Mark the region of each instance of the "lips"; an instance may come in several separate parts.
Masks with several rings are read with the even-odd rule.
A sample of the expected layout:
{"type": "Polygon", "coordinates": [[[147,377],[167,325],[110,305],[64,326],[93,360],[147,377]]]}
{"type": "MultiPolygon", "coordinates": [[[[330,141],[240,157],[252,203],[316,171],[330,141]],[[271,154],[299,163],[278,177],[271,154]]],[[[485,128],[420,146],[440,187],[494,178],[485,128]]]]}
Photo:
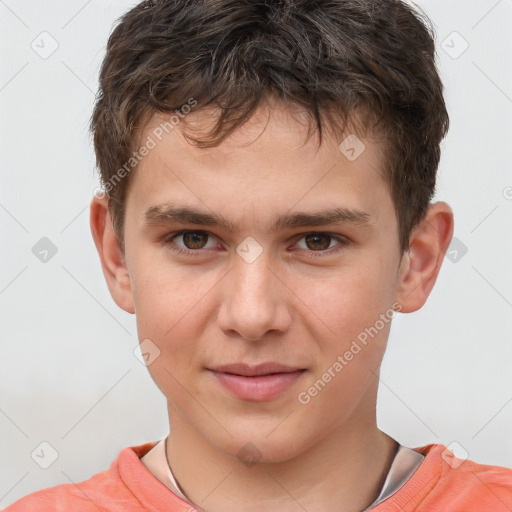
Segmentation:
{"type": "Polygon", "coordinates": [[[249,377],[268,375],[282,373],[289,373],[301,370],[303,368],[294,367],[272,362],[268,362],[253,366],[241,363],[219,366],[211,369],[213,371],[249,377]]]}
{"type": "Polygon", "coordinates": [[[270,362],[252,366],[241,363],[220,366],[210,369],[217,382],[220,383],[223,389],[240,400],[256,402],[260,402],[269,401],[280,396],[295,383],[303,374],[307,370],[299,368],[287,366],[279,363],[270,362]]]}

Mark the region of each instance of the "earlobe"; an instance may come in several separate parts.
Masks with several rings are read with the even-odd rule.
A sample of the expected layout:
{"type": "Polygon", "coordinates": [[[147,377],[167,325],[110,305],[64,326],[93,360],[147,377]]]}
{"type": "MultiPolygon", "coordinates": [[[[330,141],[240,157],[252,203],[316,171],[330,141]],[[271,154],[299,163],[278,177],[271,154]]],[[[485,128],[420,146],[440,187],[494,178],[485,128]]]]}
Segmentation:
{"type": "Polygon", "coordinates": [[[124,256],[122,252],[117,238],[113,230],[112,221],[108,207],[108,199],[105,195],[103,198],[93,197],[90,206],[90,223],[91,231],[100,259],[103,272],[110,292],[112,297],[118,306],[129,313],[135,313],[135,310],[130,277],[124,256]]]}
{"type": "Polygon", "coordinates": [[[411,234],[409,250],[403,257],[399,278],[397,302],[402,306],[401,312],[406,313],[415,311],[421,308],[425,303],[437,279],[447,249],[450,243],[453,233],[453,213],[449,205],[443,202],[438,202],[430,205],[424,218],[411,234]]]}

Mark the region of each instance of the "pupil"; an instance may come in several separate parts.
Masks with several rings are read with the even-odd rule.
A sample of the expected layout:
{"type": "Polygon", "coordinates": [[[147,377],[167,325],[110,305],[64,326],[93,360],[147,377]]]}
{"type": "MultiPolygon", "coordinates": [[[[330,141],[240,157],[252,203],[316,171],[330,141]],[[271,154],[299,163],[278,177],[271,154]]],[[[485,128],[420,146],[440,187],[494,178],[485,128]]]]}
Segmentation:
{"type": "Polygon", "coordinates": [[[201,244],[201,237],[205,237],[205,234],[201,233],[186,233],[183,235],[183,239],[186,246],[190,249],[201,249],[204,244],[201,244]]]}
{"type": "Polygon", "coordinates": [[[306,244],[307,242],[309,248],[311,249],[311,247],[309,247],[309,243],[312,239],[314,246],[316,243],[317,247],[313,247],[313,248],[320,249],[327,249],[329,246],[329,237],[325,235],[321,235],[317,234],[315,235],[307,235],[306,238],[306,244]],[[321,240],[323,239],[325,243],[319,243],[320,247],[318,247],[318,243],[319,239],[321,240]]]}

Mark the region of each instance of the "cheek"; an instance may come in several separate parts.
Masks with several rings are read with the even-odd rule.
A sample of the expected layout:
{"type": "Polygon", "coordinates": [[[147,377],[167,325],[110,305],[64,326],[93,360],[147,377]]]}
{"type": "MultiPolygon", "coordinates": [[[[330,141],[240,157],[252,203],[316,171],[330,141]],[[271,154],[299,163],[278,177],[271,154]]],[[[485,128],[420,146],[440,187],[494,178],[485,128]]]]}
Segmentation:
{"type": "Polygon", "coordinates": [[[374,257],[372,261],[365,264],[362,257],[359,266],[344,270],[322,285],[311,283],[306,302],[317,315],[310,316],[318,326],[316,341],[321,355],[314,369],[310,385],[318,382],[316,387],[321,389],[326,382],[324,398],[346,408],[353,399],[354,389],[362,390],[373,377],[372,371],[376,373],[380,365],[385,350],[393,315],[393,301],[392,288],[386,281],[389,274],[384,265],[374,257]]]}
{"type": "Polygon", "coordinates": [[[199,364],[203,357],[198,342],[201,338],[202,326],[202,319],[198,318],[194,309],[180,301],[170,298],[168,294],[154,295],[148,288],[146,300],[141,296],[141,310],[137,312],[137,329],[142,351],[144,352],[142,343],[146,343],[157,355],[147,368],[152,378],[157,386],[170,403],[175,404],[181,409],[185,409],[190,406],[189,393],[196,393],[195,381],[198,376],[199,364]]]}
{"type": "Polygon", "coordinates": [[[200,269],[200,266],[184,268],[165,260],[159,250],[158,257],[151,259],[151,254],[139,257],[139,263],[134,269],[134,275],[133,284],[138,326],[143,330],[142,335],[148,331],[157,338],[164,339],[172,330],[179,329],[180,325],[189,321],[189,315],[196,315],[204,310],[208,293],[216,284],[215,275],[200,269]]]}
{"type": "Polygon", "coordinates": [[[346,340],[357,335],[360,330],[374,324],[381,313],[385,313],[392,301],[391,287],[385,281],[384,271],[378,263],[343,269],[335,274],[331,274],[330,278],[321,282],[313,279],[297,288],[297,294],[316,316],[318,322],[326,325],[329,329],[330,334],[338,339],[346,340]]]}
{"type": "Polygon", "coordinates": [[[214,273],[191,267],[186,269],[174,267],[168,261],[151,264],[140,264],[135,270],[133,284],[136,309],[136,321],[139,340],[149,339],[158,349],[160,356],[149,369],[152,376],[169,381],[166,370],[174,375],[184,376],[189,368],[193,368],[195,361],[201,360],[203,348],[200,343],[203,338],[208,323],[214,315],[215,304],[212,299],[214,288],[219,278],[214,273]]]}
{"type": "MultiPolygon", "coordinates": [[[[182,331],[187,325],[194,312],[194,303],[197,303],[198,297],[177,279],[172,279],[173,276],[166,275],[164,268],[149,265],[144,268],[139,268],[133,283],[138,337],[141,343],[145,343],[158,353],[158,358],[147,368],[156,380],[170,380],[165,370],[173,374],[179,361],[187,357],[186,349],[188,340],[182,339],[182,331]]],[[[189,336],[193,337],[194,333],[189,331],[189,336]]]]}

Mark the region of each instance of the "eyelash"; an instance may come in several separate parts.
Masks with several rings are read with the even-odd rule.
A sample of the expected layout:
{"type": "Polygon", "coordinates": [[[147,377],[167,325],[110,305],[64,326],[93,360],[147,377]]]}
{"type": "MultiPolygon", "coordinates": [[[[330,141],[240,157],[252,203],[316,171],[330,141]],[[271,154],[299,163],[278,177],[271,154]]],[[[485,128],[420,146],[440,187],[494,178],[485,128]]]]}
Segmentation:
{"type": "MultiPolygon", "coordinates": [[[[196,249],[198,250],[185,249],[176,245],[172,240],[186,233],[197,233],[204,234],[210,237],[214,237],[215,236],[206,231],[198,230],[180,230],[182,231],[175,232],[168,235],[161,241],[162,245],[167,247],[172,251],[178,254],[189,256],[200,256],[204,254],[204,251],[209,249],[196,249]]],[[[328,236],[340,243],[336,246],[329,249],[315,251],[304,249],[307,252],[313,257],[320,257],[324,255],[331,255],[339,252],[345,248],[350,243],[349,240],[342,236],[327,232],[309,232],[304,234],[298,239],[296,243],[303,238],[309,235],[321,235],[328,236]]]]}

